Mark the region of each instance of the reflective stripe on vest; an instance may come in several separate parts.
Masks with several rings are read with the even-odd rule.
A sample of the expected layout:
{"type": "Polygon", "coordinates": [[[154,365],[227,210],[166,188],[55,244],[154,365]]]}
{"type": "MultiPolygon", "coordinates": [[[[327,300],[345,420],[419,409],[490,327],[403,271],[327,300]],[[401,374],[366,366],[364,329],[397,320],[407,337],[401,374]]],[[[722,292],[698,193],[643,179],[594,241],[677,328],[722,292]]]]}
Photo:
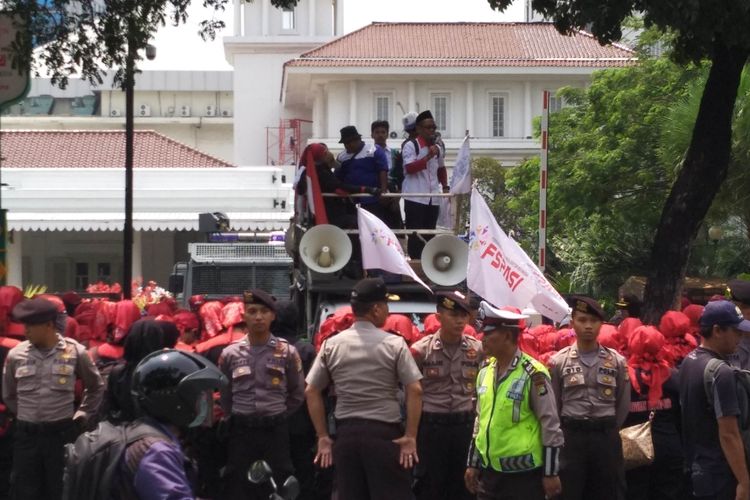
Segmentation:
{"type": "Polygon", "coordinates": [[[530,408],[531,375],[538,371],[549,374],[545,367],[529,356],[522,354],[515,366],[511,368],[502,382],[495,388],[496,359],[492,361],[478,373],[477,384],[479,419],[479,427],[475,444],[485,466],[501,472],[523,472],[543,466],[543,450],[540,422],[530,408]]]}

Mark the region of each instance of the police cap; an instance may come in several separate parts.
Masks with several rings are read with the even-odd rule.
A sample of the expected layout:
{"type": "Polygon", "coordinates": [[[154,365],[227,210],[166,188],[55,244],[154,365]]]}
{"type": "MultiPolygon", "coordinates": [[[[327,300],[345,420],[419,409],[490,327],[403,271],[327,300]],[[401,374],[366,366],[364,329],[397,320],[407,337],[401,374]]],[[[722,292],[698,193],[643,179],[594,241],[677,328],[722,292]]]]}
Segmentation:
{"type": "Polygon", "coordinates": [[[458,291],[451,291],[449,292],[436,292],[436,303],[438,308],[450,310],[460,310],[468,313],[472,309],[467,296],[458,291]]]}
{"type": "Polygon", "coordinates": [[[750,304],[750,281],[739,279],[735,279],[728,282],[728,290],[732,300],[746,304],[750,304]]]}
{"type": "Polygon", "coordinates": [[[574,312],[578,311],[579,312],[592,315],[597,317],[604,322],[605,318],[605,313],[597,301],[589,297],[577,295],[571,295],[567,300],[573,311],[574,312]]]}
{"type": "Polygon", "coordinates": [[[351,302],[369,303],[380,302],[386,302],[391,298],[388,293],[384,280],[381,278],[367,278],[361,280],[355,284],[351,292],[350,297],[351,302]]]}
{"type": "Polygon", "coordinates": [[[261,289],[252,289],[250,290],[246,290],[243,294],[243,300],[244,304],[256,304],[265,306],[275,312],[276,308],[275,304],[276,300],[272,295],[261,289]]]}
{"type": "Polygon", "coordinates": [[[50,301],[42,298],[34,298],[20,302],[13,308],[12,313],[13,319],[18,322],[32,325],[41,324],[55,320],[58,314],[58,309],[57,305],[50,301]]]}
{"type": "Polygon", "coordinates": [[[494,330],[501,327],[512,328],[518,328],[521,320],[527,319],[529,316],[497,308],[483,300],[480,304],[478,315],[480,330],[486,332],[494,330]]]}

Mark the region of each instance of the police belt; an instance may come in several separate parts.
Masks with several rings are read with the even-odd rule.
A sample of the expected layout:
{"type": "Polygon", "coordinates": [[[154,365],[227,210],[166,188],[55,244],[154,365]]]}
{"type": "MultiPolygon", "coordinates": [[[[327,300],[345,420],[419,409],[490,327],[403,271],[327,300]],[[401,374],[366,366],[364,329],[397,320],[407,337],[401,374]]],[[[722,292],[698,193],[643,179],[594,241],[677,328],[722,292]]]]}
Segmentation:
{"type": "Polygon", "coordinates": [[[63,419],[61,420],[46,422],[28,422],[30,421],[17,420],[15,424],[17,430],[30,434],[48,434],[55,433],[70,429],[75,425],[72,419],[63,419]]]}
{"type": "Polygon", "coordinates": [[[616,421],[615,417],[609,417],[585,419],[579,419],[568,417],[562,417],[562,427],[569,430],[592,431],[601,431],[615,429],[616,427],[616,421]]]}
{"type": "Polygon", "coordinates": [[[474,423],[475,414],[472,412],[444,412],[446,413],[438,412],[422,412],[420,422],[428,424],[455,425],[459,424],[474,423]]]}
{"type": "Polygon", "coordinates": [[[272,427],[286,421],[286,415],[282,413],[277,415],[267,416],[246,415],[238,414],[232,414],[231,419],[232,423],[243,427],[272,427]]]}

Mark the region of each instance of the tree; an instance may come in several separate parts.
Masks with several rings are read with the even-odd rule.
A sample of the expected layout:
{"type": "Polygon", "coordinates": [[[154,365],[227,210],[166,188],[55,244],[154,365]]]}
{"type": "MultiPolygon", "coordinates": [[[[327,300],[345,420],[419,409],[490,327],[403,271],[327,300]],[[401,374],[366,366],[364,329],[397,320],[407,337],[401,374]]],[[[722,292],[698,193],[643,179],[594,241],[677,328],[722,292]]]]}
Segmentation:
{"type": "MultiPolygon", "coordinates": [[[[532,0],[532,8],[553,20],[557,30],[566,34],[586,26],[602,44],[621,39],[623,20],[640,11],[647,26],[654,26],[674,34],[674,57],[680,61],[695,61],[710,60],[710,67],[689,146],[662,210],[651,253],[647,284],[644,297],[644,314],[647,321],[655,324],[662,314],[676,303],[679,293],[679,284],[685,273],[692,241],[727,175],[730,155],[732,115],[741,73],[750,53],[750,10],[746,1],[726,0],[677,0],[670,2],[659,0],[571,0],[564,2],[553,0],[532,0]]],[[[502,10],[510,6],[511,0],[487,0],[493,8],[502,10]]]]}

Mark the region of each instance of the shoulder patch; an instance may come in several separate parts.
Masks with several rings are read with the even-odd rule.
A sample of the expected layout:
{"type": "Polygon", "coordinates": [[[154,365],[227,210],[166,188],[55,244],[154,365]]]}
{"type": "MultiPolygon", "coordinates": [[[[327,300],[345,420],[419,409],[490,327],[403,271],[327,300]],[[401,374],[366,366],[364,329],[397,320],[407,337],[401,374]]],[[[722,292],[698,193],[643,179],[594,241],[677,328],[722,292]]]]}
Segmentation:
{"type": "Polygon", "coordinates": [[[543,396],[548,393],[546,381],[546,376],[543,372],[537,371],[531,377],[532,382],[536,391],[539,396],[543,396]]]}

